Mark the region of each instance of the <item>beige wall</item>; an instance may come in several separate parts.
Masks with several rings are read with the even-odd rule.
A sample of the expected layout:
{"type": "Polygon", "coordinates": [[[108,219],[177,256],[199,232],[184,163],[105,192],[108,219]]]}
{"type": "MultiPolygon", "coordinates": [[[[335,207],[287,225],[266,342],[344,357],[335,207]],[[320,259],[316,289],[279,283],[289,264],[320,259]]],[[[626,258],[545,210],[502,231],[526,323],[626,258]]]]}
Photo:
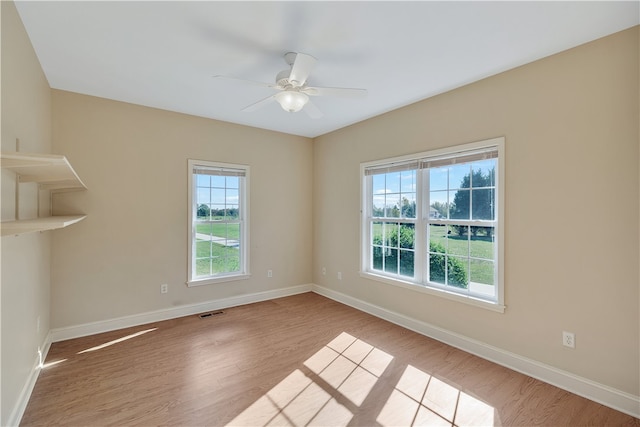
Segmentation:
{"type": "MultiPolygon", "coordinates": [[[[1,285],[0,290],[1,310],[1,359],[1,392],[0,425],[6,425],[19,399],[20,394],[28,379],[36,362],[38,348],[44,343],[49,327],[50,260],[51,236],[50,232],[1,237],[1,285]],[[40,331],[37,330],[37,318],[40,318],[40,331]]],[[[18,15],[13,2],[1,1],[1,60],[2,64],[1,81],[1,146],[3,151],[16,151],[16,138],[20,139],[20,151],[49,153],[51,149],[51,94],[48,84],[18,15]]],[[[2,220],[13,220],[15,216],[15,175],[2,172],[2,220]]],[[[38,191],[34,184],[20,184],[18,190],[21,219],[36,217],[38,191]]]]}
{"type": "Polygon", "coordinates": [[[53,236],[52,275],[52,328],[60,328],[190,304],[311,283],[312,240],[312,141],[308,139],[87,96],[53,90],[53,119],[54,151],[65,154],[89,190],[57,196],[53,211],[58,214],[81,212],[88,214],[87,219],[53,236]],[[252,278],[245,280],[187,288],[187,162],[188,158],[250,165],[251,169],[250,186],[250,265],[252,278]],[[161,295],[159,286],[164,283],[169,284],[169,293],[161,295]],[[273,278],[267,278],[268,269],[273,270],[273,278]]]}
{"type": "Polygon", "coordinates": [[[640,395],[640,357],[638,201],[639,187],[638,27],[596,41],[314,139],[314,283],[499,348],[544,363],[635,395],[640,395]],[[501,314],[468,305],[359,277],[359,163],[485,139],[498,136],[506,136],[505,259],[505,314],[501,314]],[[561,347],[562,330],[576,333],[576,349],[561,347]],[[337,270],[343,273],[343,281],[337,280],[337,270]],[[327,276],[321,274],[322,266],[327,268],[327,276]]]}

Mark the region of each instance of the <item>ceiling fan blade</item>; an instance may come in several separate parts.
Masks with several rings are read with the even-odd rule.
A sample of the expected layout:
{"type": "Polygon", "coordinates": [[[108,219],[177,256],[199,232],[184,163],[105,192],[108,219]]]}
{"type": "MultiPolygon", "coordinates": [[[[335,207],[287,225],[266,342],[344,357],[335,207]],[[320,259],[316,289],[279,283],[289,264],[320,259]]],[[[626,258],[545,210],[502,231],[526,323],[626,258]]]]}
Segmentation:
{"type": "Polygon", "coordinates": [[[317,108],[317,106],[310,101],[308,101],[305,105],[303,109],[308,116],[313,119],[318,119],[322,117],[323,117],[323,113],[317,108]]]}
{"type": "Polygon", "coordinates": [[[341,88],[319,87],[307,87],[300,91],[306,94],[312,96],[328,96],[332,97],[353,98],[361,98],[366,97],[367,93],[367,89],[347,88],[341,88]]]}
{"type": "Polygon", "coordinates": [[[289,80],[294,86],[300,86],[304,85],[312,70],[317,60],[313,56],[302,53],[297,53],[290,73],[289,80]]]}
{"type": "Polygon", "coordinates": [[[246,84],[249,84],[257,86],[272,88],[280,89],[280,87],[275,84],[266,83],[243,79],[232,77],[220,75],[214,75],[213,78],[218,79],[222,79],[234,81],[246,84]]]}
{"type": "Polygon", "coordinates": [[[246,112],[250,112],[255,111],[265,106],[274,101],[275,101],[275,95],[272,95],[268,97],[258,101],[242,109],[241,111],[246,112]]]}

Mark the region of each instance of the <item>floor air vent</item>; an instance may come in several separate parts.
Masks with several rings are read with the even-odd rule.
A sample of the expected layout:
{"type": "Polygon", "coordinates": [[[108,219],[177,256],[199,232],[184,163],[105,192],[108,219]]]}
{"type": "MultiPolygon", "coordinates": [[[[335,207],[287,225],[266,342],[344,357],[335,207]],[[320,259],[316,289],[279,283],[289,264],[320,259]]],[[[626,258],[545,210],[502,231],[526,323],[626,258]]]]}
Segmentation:
{"type": "Polygon", "coordinates": [[[203,319],[211,317],[218,315],[224,314],[224,311],[220,310],[217,311],[199,314],[199,318],[203,319]]]}

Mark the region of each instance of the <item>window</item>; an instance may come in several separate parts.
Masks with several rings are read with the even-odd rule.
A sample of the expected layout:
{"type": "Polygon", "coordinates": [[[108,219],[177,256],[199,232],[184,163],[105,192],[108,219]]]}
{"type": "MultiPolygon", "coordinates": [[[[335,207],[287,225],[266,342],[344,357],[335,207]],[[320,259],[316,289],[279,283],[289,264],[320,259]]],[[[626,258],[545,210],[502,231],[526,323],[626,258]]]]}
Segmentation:
{"type": "Polygon", "coordinates": [[[362,164],[363,213],[362,222],[362,275],[389,283],[396,284],[503,311],[502,248],[502,172],[504,138],[497,138],[451,148],[362,164]]]}
{"type": "Polygon", "coordinates": [[[189,160],[189,226],[190,240],[188,285],[192,286],[245,278],[249,277],[248,264],[248,191],[249,167],[245,166],[203,161],[189,160]]]}

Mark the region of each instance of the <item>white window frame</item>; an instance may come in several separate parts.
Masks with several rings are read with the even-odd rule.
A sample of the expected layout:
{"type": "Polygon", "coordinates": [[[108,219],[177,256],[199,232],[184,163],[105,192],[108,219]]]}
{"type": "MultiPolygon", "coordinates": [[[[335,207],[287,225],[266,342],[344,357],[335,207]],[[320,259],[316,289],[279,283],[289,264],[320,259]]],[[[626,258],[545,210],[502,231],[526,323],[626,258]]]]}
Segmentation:
{"type": "Polygon", "coordinates": [[[505,140],[504,136],[457,146],[402,156],[361,163],[360,167],[361,185],[361,260],[360,275],[366,278],[428,294],[433,295],[499,312],[505,312],[504,297],[505,284],[504,279],[504,153],[505,140]],[[372,216],[373,196],[371,189],[372,175],[367,176],[366,170],[387,167],[396,170],[406,164],[418,164],[465,156],[471,153],[493,149],[497,150],[495,181],[496,204],[495,208],[495,220],[490,223],[486,221],[469,221],[470,225],[494,225],[495,241],[495,282],[496,290],[494,299],[468,292],[457,292],[447,286],[440,286],[426,280],[426,266],[428,258],[428,224],[433,223],[451,224],[453,221],[445,221],[429,218],[429,189],[428,168],[421,169],[416,176],[416,219],[389,218],[388,221],[411,223],[415,224],[414,278],[388,273],[373,269],[372,240],[371,223],[377,220],[372,216]]]}
{"type": "Polygon", "coordinates": [[[188,164],[188,232],[189,239],[188,244],[188,276],[186,284],[190,287],[247,279],[250,277],[249,262],[249,198],[250,166],[244,165],[189,159],[188,164]],[[223,273],[202,277],[195,277],[196,230],[197,212],[197,184],[195,178],[195,168],[218,170],[242,171],[244,175],[239,184],[239,199],[238,203],[239,209],[240,237],[240,270],[236,272],[223,273]]]}

